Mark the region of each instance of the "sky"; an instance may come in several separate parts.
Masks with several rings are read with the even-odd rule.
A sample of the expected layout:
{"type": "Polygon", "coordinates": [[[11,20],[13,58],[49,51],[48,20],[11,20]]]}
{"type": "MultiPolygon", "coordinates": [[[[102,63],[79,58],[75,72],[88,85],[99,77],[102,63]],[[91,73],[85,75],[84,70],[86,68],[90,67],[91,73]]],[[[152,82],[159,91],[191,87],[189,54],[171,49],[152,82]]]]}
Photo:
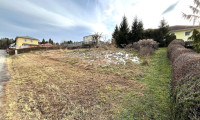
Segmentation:
{"type": "Polygon", "coordinates": [[[152,28],[158,28],[161,20],[165,19],[170,26],[175,25],[193,25],[193,23],[187,20],[182,17],[182,12],[187,13],[191,13],[191,10],[189,9],[189,5],[193,5],[193,0],[0,0],[0,38],[6,37],[10,38],[14,38],[17,36],[28,36],[36,38],[40,40],[44,39],[47,40],[50,38],[54,40],[54,42],[61,42],[65,40],[82,41],[83,37],[89,35],[96,33],[102,33],[103,37],[102,40],[106,40],[111,39],[112,32],[114,31],[115,26],[120,24],[124,15],[126,16],[130,27],[135,17],[143,21],[144,27],[145,29],[152,28]]]}

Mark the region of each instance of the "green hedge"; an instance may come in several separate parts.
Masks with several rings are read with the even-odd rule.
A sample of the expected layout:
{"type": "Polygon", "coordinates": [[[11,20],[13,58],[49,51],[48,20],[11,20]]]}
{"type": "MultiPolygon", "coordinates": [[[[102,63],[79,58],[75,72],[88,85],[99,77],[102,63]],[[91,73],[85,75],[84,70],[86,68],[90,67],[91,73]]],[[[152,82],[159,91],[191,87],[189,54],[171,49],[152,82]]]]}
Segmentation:
{"type": "Polygon", "coordinates": [[[174,111],[174,119],[177,120],[200,120],[200,75],[198,75],[194,77],[185,77],[185,78],[178,81],[176,88],[173,95],[174,111]]]}
{"type": "Polygon", "coordinates": [[[197,53],[190,49],[185,48],[184,45],[185,45],[183,40],[174,40],[169,44],[168,49],[168,56],[171,61],[172,65],[172,85],[173,107],[173,116],[174,120],[200,120],[200,54],[197,53]]]}

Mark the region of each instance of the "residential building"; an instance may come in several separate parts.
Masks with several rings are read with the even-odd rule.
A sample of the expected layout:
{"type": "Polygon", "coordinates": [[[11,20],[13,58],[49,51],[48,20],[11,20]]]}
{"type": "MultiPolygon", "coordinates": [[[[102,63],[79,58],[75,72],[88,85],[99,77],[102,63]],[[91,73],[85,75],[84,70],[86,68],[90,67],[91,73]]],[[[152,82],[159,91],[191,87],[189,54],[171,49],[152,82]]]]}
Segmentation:
{"type": "Polygon", "coordinates": [[[196,29],[200,31],[200,26],[189,26],[181,25],[178,25],[174,26],[170,26],[170,34],[176,35],[176,39],[183,39],[184,41],[188,41],[188,39],[192,34],[194,29],[196,29]]]}
{"type": "MultiPolygon", "coordinates": [[[[40,45],[38,44],[39,40],[38,39],[27,36],[17,36],[15,40],[16,40],[15,45],[15,48],[18,49],[26,48],[33,47],[37,47],[40,45]]],[[[12,49],[14,46],[14,45],[12,45],[12,49]]]]}

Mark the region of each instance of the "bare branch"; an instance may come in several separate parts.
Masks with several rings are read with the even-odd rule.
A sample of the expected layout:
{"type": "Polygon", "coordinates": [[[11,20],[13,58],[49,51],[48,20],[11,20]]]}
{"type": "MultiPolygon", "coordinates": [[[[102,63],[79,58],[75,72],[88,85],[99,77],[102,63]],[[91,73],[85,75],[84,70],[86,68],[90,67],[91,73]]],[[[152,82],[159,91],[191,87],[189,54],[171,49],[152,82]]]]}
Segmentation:
{"type": "Polygon", "coordinates": [[[200,13],[200,10],[195,7],[191,6],[190,7],[191,10],[192,8],[193,14],[197,14],[200,13]]]}
{"type": "MultiPolygon", "coordinates": [[[[200,16],[188,14],[188,15],[184,13],[183,12],[183,17],[188,20],[191,21],[193,20],[193,26],[196,22],[200,17],[200,16]]],[[[199,21],[198,20],[198,22],[199,22],[199,21]]]]}
{"type": "Polygon", "coordinates": [[[194,4],[196,5],[196,8],[200,7],[200,1],[198,0],[194,0],[194,4]]]}

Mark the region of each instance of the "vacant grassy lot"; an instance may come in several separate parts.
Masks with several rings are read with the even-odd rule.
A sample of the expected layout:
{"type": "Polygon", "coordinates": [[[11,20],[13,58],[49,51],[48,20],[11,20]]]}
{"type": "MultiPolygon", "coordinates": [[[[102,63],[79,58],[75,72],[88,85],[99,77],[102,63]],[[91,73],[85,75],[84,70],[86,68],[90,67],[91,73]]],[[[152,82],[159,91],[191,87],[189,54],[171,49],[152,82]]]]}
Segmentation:
{"type": "Polygon", "coordinates": [[[109,119],[157,119],[168,120],[170,117],[170,75],[170,69],[169,62],[166,56],[166,49],[159,49],[154,56],[148,59],[150,65],[142,65],[144,59],[139,59],[135,53],[119,49],[106,50],[102,49],[93,49],[89,50],[57,50],[38,52],[29,53],[12,56],[7,59],[8,68],[13,79],[7,83],[4,90],[5,91],[4,104],[2,113],[5,119],[58,119],[67,120],[92,119],[96,120],[109,119]]]}

